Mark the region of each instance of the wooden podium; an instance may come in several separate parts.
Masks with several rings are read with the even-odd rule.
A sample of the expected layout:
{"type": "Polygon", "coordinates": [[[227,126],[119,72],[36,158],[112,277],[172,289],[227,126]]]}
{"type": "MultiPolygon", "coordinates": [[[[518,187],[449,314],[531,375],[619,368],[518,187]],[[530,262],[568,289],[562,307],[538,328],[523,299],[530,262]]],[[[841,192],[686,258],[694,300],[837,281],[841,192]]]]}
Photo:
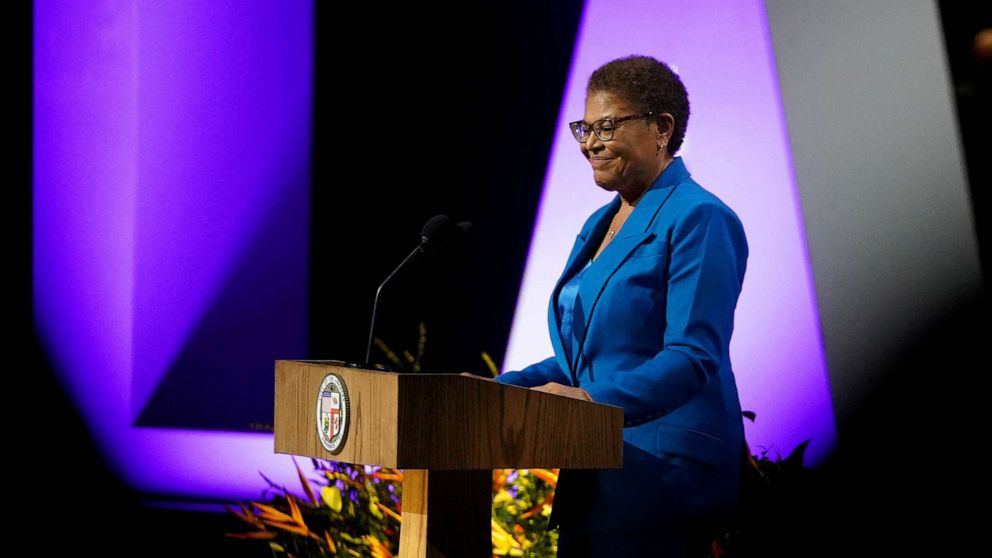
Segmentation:
{"type": "Polygon", "coordinates": [[[337,361],[276,361],[274,430],[276,452],[361,464],[371,464],[404,470],[399,557],[487,558],[491,556],[492,468],[621,468],[623,409],[453,374],[393,373],[341,366],[337,361]],[[321,392],[330,400],[330,388],[320,389],[331,373],[346,386],[348,405],[341,441],[332,454],[320,439],[317,414],[321,411],[321,392]]]}

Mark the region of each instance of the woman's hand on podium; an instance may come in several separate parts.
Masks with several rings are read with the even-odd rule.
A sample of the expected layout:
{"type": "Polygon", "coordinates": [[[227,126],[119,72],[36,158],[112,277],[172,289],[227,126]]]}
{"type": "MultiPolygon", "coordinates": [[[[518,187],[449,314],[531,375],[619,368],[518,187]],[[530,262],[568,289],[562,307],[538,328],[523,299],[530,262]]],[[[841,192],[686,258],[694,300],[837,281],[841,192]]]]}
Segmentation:
{"type": "Polygon", "coordinates": [[[530,388],[534,390],[578,399],[586,401],[593,401],[591,395],[583,389],[569,386],[554,382],[550,382],[542,385],[530,388]]]}
{"type": "Polygon", "coordinates": [[[480,376],[470,372],[463,372],[459,374],[459,375],[481,380],[495,381],[495,378],[480,376]]]}

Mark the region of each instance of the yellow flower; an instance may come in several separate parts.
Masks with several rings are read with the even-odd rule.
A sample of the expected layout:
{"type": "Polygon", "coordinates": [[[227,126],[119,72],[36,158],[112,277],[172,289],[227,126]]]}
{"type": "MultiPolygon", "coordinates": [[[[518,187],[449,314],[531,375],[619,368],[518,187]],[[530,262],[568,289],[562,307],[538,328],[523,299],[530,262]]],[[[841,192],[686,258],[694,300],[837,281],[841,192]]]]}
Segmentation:
{"type": "Polygon", "coordinates": [[[324,503],[331,509],[336,512],[340,512],[342,508],[342,498],[340,492],[336,486],[324,486],[321,491],[321,497],[324,503]]]}
{"type": "Polygon", "coordinates": [[[514,501],[513,497],[511,495],[508,491],[501,489],[494,497],[493,501],[494,505],[499,506],[505,505],[514,501]]]}

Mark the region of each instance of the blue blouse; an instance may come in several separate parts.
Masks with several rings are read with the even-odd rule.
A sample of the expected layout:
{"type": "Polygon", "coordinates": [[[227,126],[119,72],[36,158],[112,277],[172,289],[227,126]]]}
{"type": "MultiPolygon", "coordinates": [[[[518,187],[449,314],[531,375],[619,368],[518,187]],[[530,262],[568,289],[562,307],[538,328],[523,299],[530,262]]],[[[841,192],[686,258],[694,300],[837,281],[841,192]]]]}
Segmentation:
{"type": "Polygon", "coordinates": [[[573,310],[582,278],[592,262],[591,258],[582,269],[576,273],[564,284],[559,292],[557,309],[559,313],[561,326],[560,332],[564,343],[564,348],[568,361],[571,362],[575,351],[578,347],[579,340],[574,338],[573,331],[573,310]]]}

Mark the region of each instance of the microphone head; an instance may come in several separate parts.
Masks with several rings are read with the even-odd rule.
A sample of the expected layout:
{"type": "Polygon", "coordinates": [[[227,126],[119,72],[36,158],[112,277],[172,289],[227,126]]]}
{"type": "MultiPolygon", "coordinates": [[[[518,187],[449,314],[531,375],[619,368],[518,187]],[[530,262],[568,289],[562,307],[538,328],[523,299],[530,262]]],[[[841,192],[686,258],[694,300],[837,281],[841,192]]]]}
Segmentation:
{"type": "Polygon", "coordinates": [[[450,219],[445,215],[436,215],[427,221],[422,229],[420,246],[423,250],[425,254],[431,254],[437,251],[440,247],[446,236],[449,235],[453,226],[450,219]]]}

